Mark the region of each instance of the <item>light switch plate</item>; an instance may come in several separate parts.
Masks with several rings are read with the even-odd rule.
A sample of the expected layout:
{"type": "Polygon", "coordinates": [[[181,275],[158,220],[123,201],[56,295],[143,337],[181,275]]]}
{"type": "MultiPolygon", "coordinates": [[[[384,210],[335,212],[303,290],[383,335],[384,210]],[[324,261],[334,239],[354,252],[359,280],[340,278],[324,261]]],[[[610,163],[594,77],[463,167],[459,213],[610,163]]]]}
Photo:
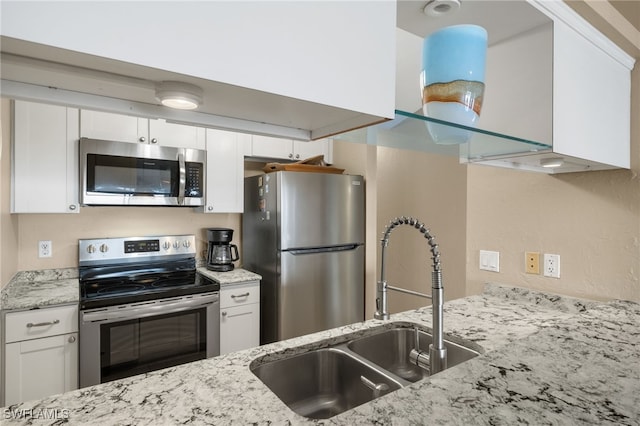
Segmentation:
{"type": "Polygon", "coordinates": [[[499,272],[499,252],[494,251],[480,250],[479,267],[481,270],[485,270],[495,272],[499,272]]]}

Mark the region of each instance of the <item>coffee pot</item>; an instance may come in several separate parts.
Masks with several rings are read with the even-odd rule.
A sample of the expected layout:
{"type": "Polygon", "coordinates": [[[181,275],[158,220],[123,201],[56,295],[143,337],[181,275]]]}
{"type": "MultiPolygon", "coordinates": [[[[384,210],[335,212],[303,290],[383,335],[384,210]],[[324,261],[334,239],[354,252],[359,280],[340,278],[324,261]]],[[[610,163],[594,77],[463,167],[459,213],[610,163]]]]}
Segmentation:
{"type": "Polygon", "coordinates": [[[207,230],[208,244],[207,262],[206,267],[210,270],[220,272],[225,272],[233,270],[234,266],[232,262],[239,260],[238,250],[236,244],[230,244],[233,236],[233,230],[228,228],[210,228],[207,230]]]}

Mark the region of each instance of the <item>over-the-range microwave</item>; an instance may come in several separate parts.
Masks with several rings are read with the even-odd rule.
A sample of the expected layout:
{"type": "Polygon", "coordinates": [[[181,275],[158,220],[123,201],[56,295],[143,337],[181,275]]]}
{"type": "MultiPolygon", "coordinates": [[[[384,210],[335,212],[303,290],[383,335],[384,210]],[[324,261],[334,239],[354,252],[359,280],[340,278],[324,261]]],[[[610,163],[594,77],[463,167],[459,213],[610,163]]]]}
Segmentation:
{"type": "Polygon", "coordinates": [[[120,142],[81,138],[79,142],[81,190],[81,204],[86,205],[159,206],[204,206],[206,163],[206,151],[202,150],[120,142]]]}

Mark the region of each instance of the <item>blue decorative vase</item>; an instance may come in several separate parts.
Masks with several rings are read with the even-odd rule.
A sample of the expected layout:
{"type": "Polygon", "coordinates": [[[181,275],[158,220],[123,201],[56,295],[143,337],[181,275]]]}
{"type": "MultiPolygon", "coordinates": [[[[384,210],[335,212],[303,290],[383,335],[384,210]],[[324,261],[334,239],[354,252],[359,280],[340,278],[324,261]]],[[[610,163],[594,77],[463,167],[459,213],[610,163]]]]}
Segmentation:
{"type": "MultiPolygon", "coordinates": [[[[431,34],[423,41],[423,51],[421,81],[423,105],[423,114],[426,116],[471,127],[475,127],[479,118],[484,92],[485,71],[487,44],[487,33],[484,28],[474,25],[456,25],[443,28],[431,34]]],[[[467,142],[471,136],[471,132],[457,127],[428,122],[427,128],[436,144],[458,144],[467,142]]]]}

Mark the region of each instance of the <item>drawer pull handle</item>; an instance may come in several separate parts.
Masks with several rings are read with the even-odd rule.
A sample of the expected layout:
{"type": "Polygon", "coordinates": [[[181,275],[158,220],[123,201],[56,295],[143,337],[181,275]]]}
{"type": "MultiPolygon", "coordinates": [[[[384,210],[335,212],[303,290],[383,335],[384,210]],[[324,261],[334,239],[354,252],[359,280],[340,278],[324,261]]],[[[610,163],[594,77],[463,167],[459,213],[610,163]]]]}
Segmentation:
{"type": "Polygon", "coordinates": [[[231,295],[231,298],[235,299],[238,298],[244,298],[249,296],[251,294],[248,292],[240,295],[231,295]]]}
{"type": "Polygon", "coordinates": [[[53,325],[60,323],[60,320],[57,319],[52,321],[47,322],[35,323],[27,323],[26,326],[27,328],[38,327],[53,325]]]}

